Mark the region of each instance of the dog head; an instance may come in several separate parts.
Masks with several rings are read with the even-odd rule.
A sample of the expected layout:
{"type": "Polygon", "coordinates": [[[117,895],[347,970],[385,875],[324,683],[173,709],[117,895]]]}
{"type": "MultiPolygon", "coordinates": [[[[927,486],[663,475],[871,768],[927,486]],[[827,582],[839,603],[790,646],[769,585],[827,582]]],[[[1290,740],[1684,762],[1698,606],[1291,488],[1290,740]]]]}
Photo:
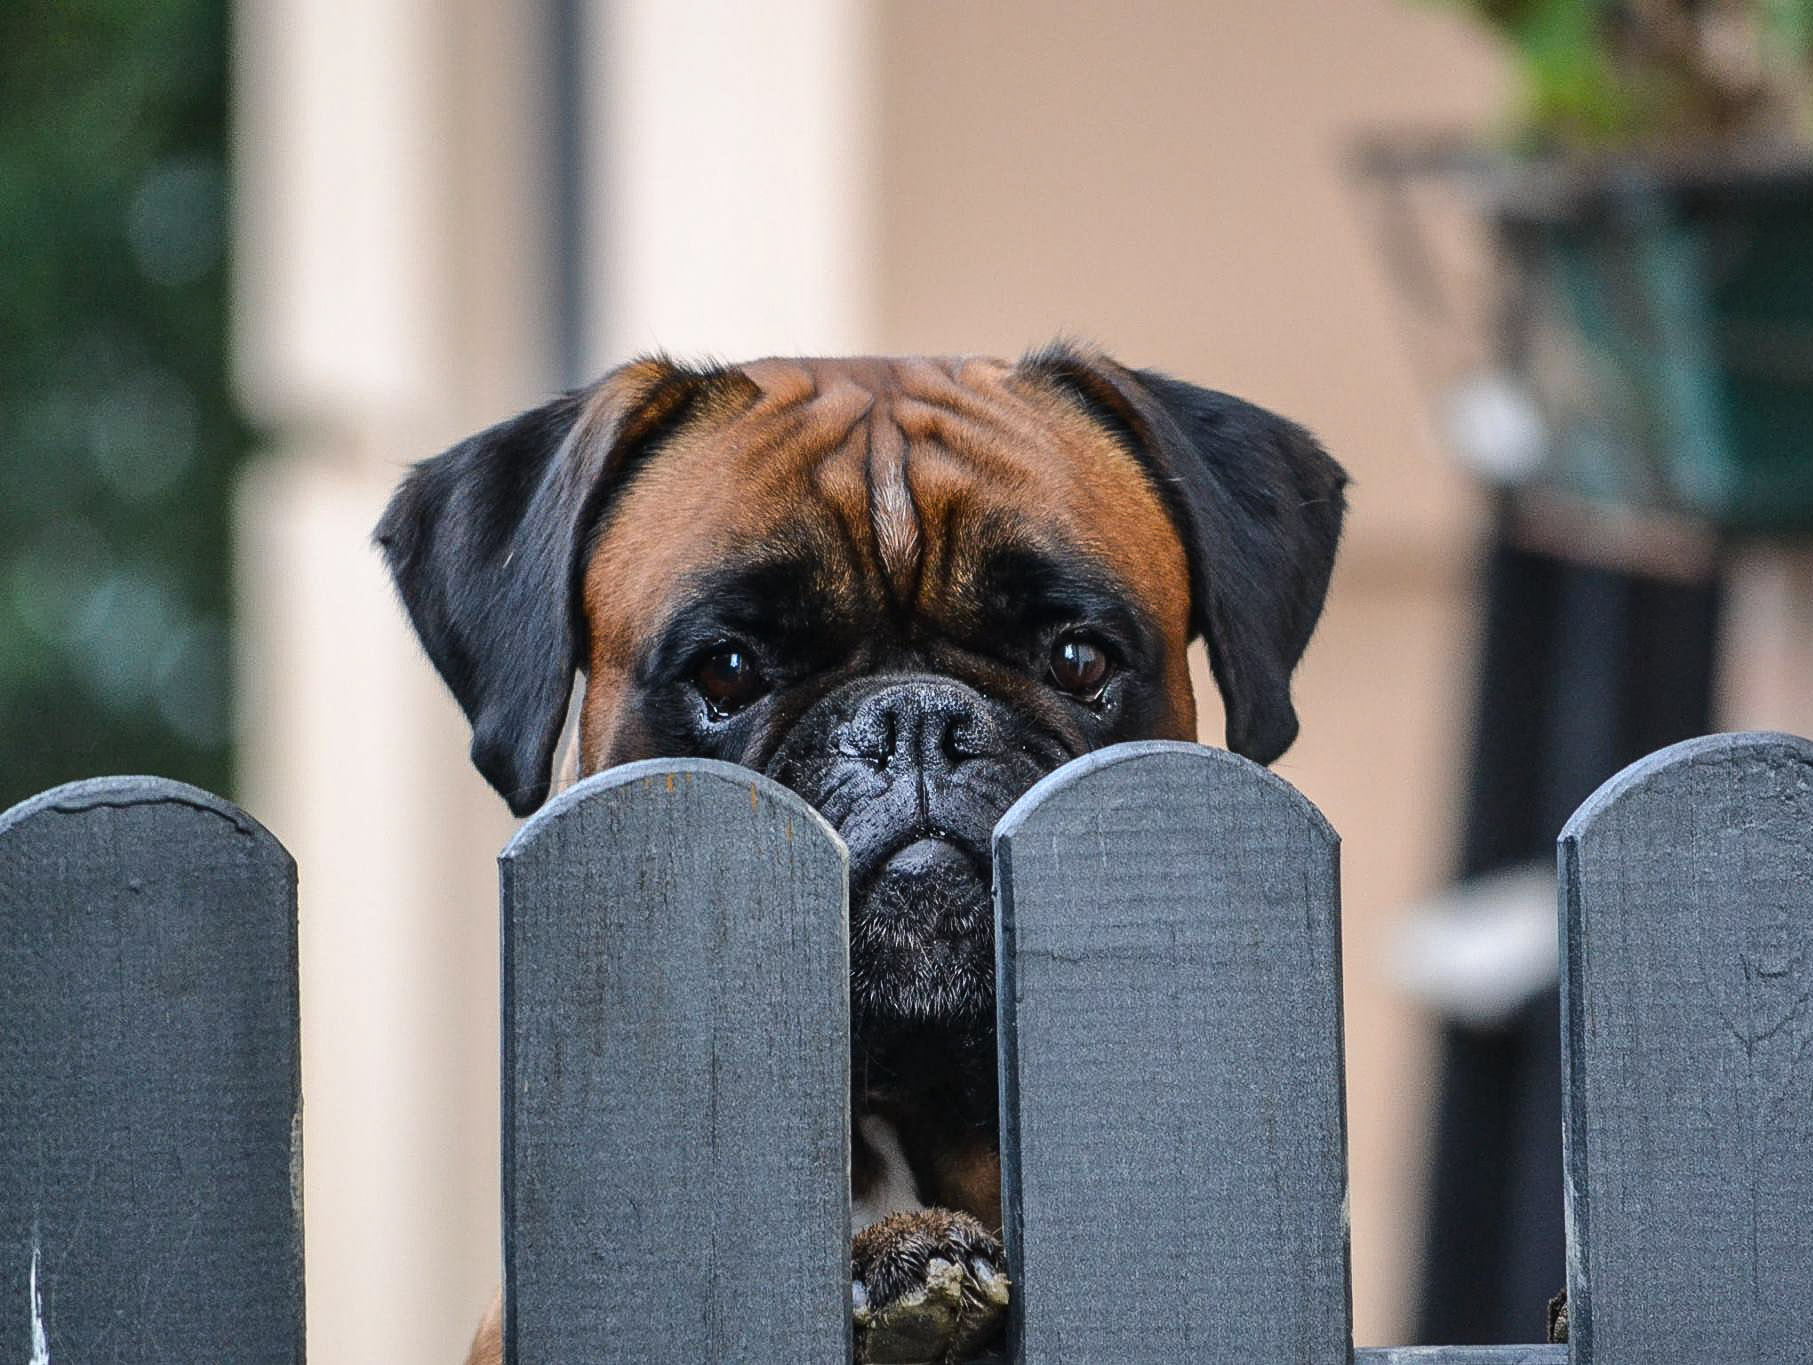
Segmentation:
{"type": "Polygon", "coordinates": [[[1244,402],[1071,347],[1053,347],[1013,364],[977,359],[770,360],[701,370],[650,359],[482,433],[416,468],[394,498],[376,533],[420,639],[473,724],[473,761],[520,815],[543,801],[576,670],[584,673],[579,752],[585,772],[648,756],[698,755],[734,761],[778,778],[823,812],[850,848],[853,1024],[858,1048],[873,1060],[924,1034],[986,1040],[994,1023],[990,832],[1004,810],[1040,776],[1080,753],[1120,740],[1196,735],[1186,645],[1201,635],[1226,706],[1228,747],[1263,763],[1278,757],[1297,732],[1288,683],[1321,608],[1342,519],[1344,475],[1302,428],[1244,402]]]}

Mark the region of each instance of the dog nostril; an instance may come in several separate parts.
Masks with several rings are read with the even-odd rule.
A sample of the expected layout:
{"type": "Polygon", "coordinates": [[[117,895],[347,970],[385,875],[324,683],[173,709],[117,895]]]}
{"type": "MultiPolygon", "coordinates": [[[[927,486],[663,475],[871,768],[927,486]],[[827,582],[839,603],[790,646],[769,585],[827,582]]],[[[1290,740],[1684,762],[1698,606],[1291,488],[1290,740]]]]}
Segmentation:
{"type": "Polygon", "coordinates": [[[833,747],[840,756],[860,760],[878,769],[885,767],[894,752],[894,728],[891,715],[886,717],[879,723],[872,717],[859,716],[838,729],[834,737],[833,747]]]}
{"type": "Polygon", "coordinates": [[[862,745],[843,740],[836,745],[836,753],[842,757],[857,760],[878,770],[886,765],[886,755],[878,752],[872,747],[862,745]]]}
{"type": "Polygon", "coordinates": [[[960,738],[961,722],[953,717],[943,725],[939,748],[944,758],[950,763],[954,765],[973,755],[966,752],[960,738]]]}
{"type": "Polygon", "coordinates": [[[974,714],[964,714],[953,717],[945,727],[941,748],[947,760],[953,763],[992,756],[1000,752],[1001,746],[998,732],[988,719],[974,714]]]}

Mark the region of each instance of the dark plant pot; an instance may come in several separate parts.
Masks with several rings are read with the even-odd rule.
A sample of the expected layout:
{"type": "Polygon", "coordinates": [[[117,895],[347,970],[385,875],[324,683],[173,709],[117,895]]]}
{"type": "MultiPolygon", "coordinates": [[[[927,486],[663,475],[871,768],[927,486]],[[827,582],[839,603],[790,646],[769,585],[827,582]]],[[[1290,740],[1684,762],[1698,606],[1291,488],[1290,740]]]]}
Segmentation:
{"type": "Polygon", "coordinates": [[[1513,303],[1512,316],[1521,316],[1522,367],[1551,433],[1544,478],[1566,491],[1598,501],[1686,512],[1733,530],[1768,533],[1813,532],[1813,163],[1780,163],[1683,170],[1618,164],[1564,171],[1532,164],[1492,179],[1496,222],[1526,297],[1513,303]]]}

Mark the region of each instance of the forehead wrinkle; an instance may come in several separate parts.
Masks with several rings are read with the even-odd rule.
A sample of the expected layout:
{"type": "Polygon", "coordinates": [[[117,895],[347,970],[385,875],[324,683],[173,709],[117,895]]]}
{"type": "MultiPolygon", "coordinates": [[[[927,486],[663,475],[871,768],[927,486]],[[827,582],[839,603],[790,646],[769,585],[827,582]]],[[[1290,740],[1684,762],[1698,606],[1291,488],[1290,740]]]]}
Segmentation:
{"type": "MultiPolygon", "coordinates": [[[[617,506],[603,523],[585,575],[592,666],[620,665],[632,655],[636,637],[662,616],[681,581],[733,543],[758,544],[772,537],[797,504],[801,476],[822,453],[845,444],[862,411],[852,414],[848,403],[815,401],[816,385],[800,380],[775,393],[776,400],[724,421],[680,433],[626,485],[617,506]]],[[[788,370],[782,378],[800,378],[788,370]]]]}
{"type": "MultiPolygon", "coordinates": [[[[923,496],[918,505],[925,532],[924,562],[920,574],[917,607],[921,612],[936,611],[939,606],[964,597],[971,585],[972,567],[969,563],[967,513],[973,502],[964,481],[953,481],[942,496],[923,496]]],[[[932,459],[920,459],[914,467],[923,477],[935,472],[932,459]]]]}
{"type": "Polygon", "coordinates": [[[867,442],[852,440],[856,429],[853,424],[842,444],[824,449],[805,471],[813,502],[821,509],[822,519],[834,529],[839,550],[845,555],[847,575],[853,583],[864,577],[864,565],[876,563],[864,465],[867,442]]]}
{"type": "Polygon", "coordinates": [[[893,414],[877,403],[866,426],[865,477],[868,493],[868,508],[878,560],[897,603],[910,603],[915,596],[920,575],[922,543],[920,514],[907,469],[911,447],[893,414]]]}
{"type": "Polygon", "coordinates": [[[997,416],[983,423],[946,407],[931,405],[918,400],[904,400],[896,406],[896,419],[910,446],[938,452],[970,476],[979,475],[1016,484],[1025,482],[1024,452],[1037,450],[1042,444],[1037,426],[1023,421],[1006,421],[997,416]]]}
{"type": "Polygon", "coordinates": [[[607,519],[586,574],[593,666],[603,668],[632,657],[634,642],[668,606],[681,576],[723,557],[733,545],[772,545],[790,528],[816,527],[832,582],[877,609],[891,595],[898,610],[934,626],[967,598],[989,526],[1045,536],[1110,564],[1183,643],[1191,600],[1183,547],[1149,478],[1129,451],[1065,400],[1020,383],[1000,362],[862,361],[755,362],[745,369],[760,379],[761,400],[680,433],[624,488],[621,512],[607,519]]]}
{"type": "Polygon", "coordinates": [[[750,432],[730,445],[735,463],[753,472],[777,465],[795,469],[836,453],[847,441],[864,414],[861,410],[847,416],[819,399],[802,404],[791,404],[768,415],[764,420],[750,423],[750,432]]]}
{"type": "MultiPolygon", "coordinates": [[[[1066,405],[1033,401],[984,375],[974,396],[986,415],[969,421],[951,405],[906,399],[896,404],[896,414],[919,456],[915,463],[916,487],[935,471],[969,502],[971,521],[981,518],[1050,535],[1110,564],[1151,603],[1170,629],[1184,631],[1190,602],[1183,549],[1157,495],[1132,455],[1116,441],[1066,405]]],[[[946,576],[958,577],[968,567],[960,550],[946,576]]]]}
{"type": "Polygon", "coordinates": [[[1030,410],[1022,398],[1002,382],[1004,373],[998,362],[948,360],[944,363],[920,365],[901,378],[900,399],[944,410],[959,420],[971,422],[983,428],[1008,429],[1024,427],[1030,410]]]}
{"type": "Polygon", "coordinates": [[[756,384],[761,394],[755,406],[756,410],[767,411],[809,401],[817,397],[819,392],[818,375],[812,366],[798,361],[772,358],[767,360],[746,363],[738,367],[742,373],[756,384]]]}

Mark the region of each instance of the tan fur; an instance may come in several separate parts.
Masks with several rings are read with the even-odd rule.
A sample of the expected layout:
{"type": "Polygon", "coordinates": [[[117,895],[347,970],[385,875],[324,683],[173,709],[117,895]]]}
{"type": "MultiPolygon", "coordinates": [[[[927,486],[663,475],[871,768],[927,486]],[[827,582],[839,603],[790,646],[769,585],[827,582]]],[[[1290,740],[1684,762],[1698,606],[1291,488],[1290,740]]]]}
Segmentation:
{"type": "Polygon", "coordinates": [[[636,736],[618,732],[625,675],[639,645],[665,619],[687,575],[720,563],[731,546],[760,544],[782,526],[817,526],[861,561],[840,565],[849,579],[880,576],[897,602],[933,624],[960,605],[976,569],[973,529],[999,518],[1058,544],[1076,547],[1114,570],[1161,624],[1166,639],[1169,736],[1194,736],[1194,702],[1185,660],[1190,600],[1187,562],[1174,527],[1135,459],[1065,400],[994,359],[763,360],[738,367],[748,385],[673,436],[620,497],[586,571],[584,593],[591,638],[587,690],[581,713],[581,765],[591,773],[635,751],[636,736]]]}
{"type": "Polygon", "coordinates": [[[503,1323],[503,1304],[501,1290],[487,1311],[476,1332],[465,1365],[503,1365],[502,1327],[503,1323]]]}
{"type": "MultiPolygon", "coordinates": [[[[1190,600],[1188,565],[1173,525],[1135,459],[1069,403],[994,359],[763,360],[742,366],[632,480],[614,508],[585,573],[583,602],[592,640],[580,720],[580,769],[592,773],[642,751],[621,701],[638,647],[663,623],[690,574],[721,563],[733,547],[759,545],[782,526],[816,526],[856,558],[838,567],[849,590],[878,575],[897,604],[935,624],[959,609],[975,583],[979,545],[971,532],[995,519],[1083,552],[1113,569],[1153,615],[1165,635],[1167,718],[1160,735],[1194,737],[1194,702],[1186,662],[1190,600]]],[[[619,370],[595,395],[574,439],[581,442],[634,439],[624,422],[653,427],[674,409],[658,363],[619,370]]],[[[980,1145],[945,1159],[937,1174],[939,1202],[1000,1228],[999,1161],[991,1145],[980,1145]]],[[[466,1365],[502,1365],[502,1296],[480,1326],[466,1365]]],[[[859,1188],[874,1177],[873,1158],[859,1142],[852,1161],[859,1188]]]]}
{"type": "Polygon", "coordinates": [[[1001,1175],[999,1154],[993,1142],[979,1142],[942,1159],[935,1174],[936,1185],[934,1195],[938,1205],[972,1214],[984,1227],[998,1233],[1002,1225],[1001,1202],[1001,1175]]]}

